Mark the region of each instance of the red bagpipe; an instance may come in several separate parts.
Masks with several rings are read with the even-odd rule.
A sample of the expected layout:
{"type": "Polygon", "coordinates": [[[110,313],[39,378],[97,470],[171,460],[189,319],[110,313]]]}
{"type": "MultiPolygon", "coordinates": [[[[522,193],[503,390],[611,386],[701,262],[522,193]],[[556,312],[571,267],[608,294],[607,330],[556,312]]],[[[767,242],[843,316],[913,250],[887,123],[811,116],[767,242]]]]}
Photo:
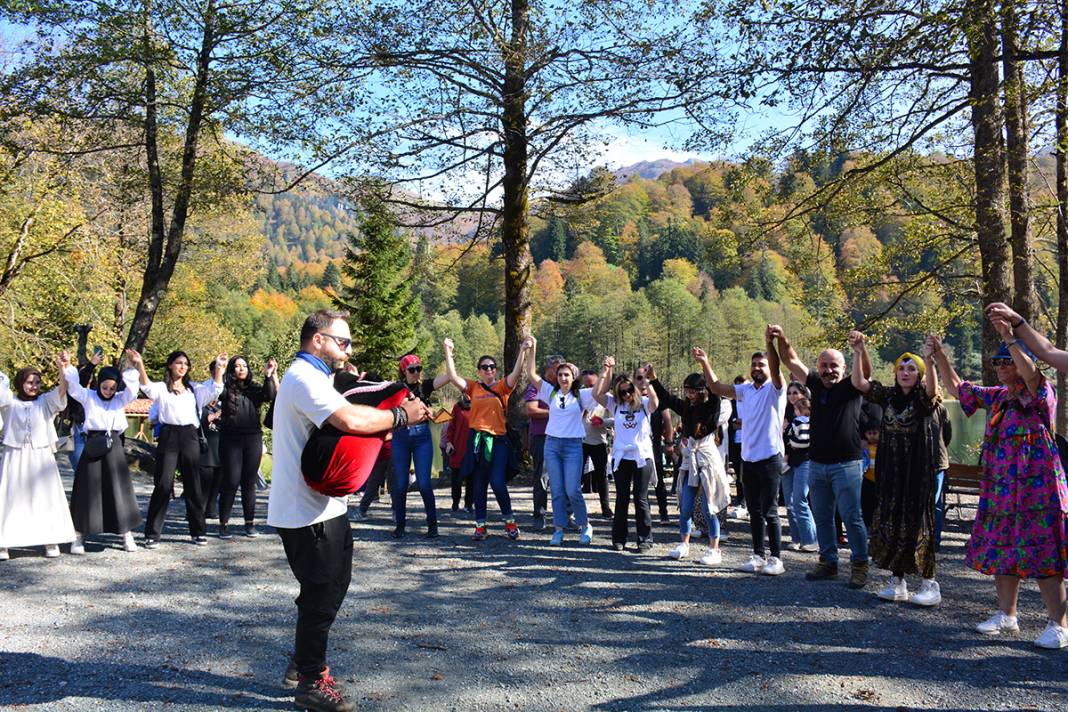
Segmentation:
{"type": "MultiPolygon", "coordinates": [[[[366,482],[386,440],[389,431],[374,435],[353,435],[326,424],[313,431],[301,454],[301,470],[307,485],[321,494],[329,496],[344,496],[356,492],[366,482]]],[[[396,382],[376,382],[360,380],[359,375],[340,373],[335,376],[334,386],[349,402],[388,410],[401,404],[408,398],[409,390],[404,384],[396,382]]]]}

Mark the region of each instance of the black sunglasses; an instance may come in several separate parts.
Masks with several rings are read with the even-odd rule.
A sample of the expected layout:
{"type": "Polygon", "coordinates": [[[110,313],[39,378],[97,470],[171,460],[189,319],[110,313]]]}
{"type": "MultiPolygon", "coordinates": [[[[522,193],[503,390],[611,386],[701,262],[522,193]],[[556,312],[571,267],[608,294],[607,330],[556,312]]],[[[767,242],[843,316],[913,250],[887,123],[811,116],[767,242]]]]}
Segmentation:
{"type": "Polygon", "coordinates": [[[422,370],[422,366],[410,366],[406,369],[408,373],[420,373],[422,370]]]}
{"type": "Polygon", "coordinates": [[[480,364],[479,369],[486,371],[493,371],[497,369],[497,364],[480,364]]]}
{"type": "Polygon", "coordinates": [[[338,344],[340,348],[345,349],[349,348],[353,341],[349,338],[341,337],[325,332],[317,332],[321,335],[328,337],[332,339],[338,344]]]}
{"type": "Polygon", "coordinates": [[[1010,358],[993,358],[991,361],[994,367],[1003,366],[1009,366],[1013,364],[1013,360],[1010,358]]]}
{"type": "Polygon", "coordinates": [[[635,392],[634,388],[629,388],[627,389],[620,389],[619,394],[622,396],[631,395],[635,392]]]}

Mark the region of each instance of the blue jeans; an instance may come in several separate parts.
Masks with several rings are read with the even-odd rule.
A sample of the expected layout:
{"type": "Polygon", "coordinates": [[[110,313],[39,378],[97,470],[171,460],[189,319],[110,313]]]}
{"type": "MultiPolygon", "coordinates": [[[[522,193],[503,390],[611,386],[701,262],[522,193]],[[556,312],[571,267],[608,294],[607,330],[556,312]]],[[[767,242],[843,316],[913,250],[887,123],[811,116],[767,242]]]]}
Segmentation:
{"type": "Polygon", "coordinates": [[[789,527],[792,541],[802,546],[815,544],[817,540],[815,524],[808,501],[809,489],[809,461],[807,460],[796,467],[789,468],[781,477],[782,488],[786,504],[789,527]]]}
{"type": "Polygon", "coordinates": [[[936,552],[940,546],[945,514],[945,496],[944,489],[945,471],[939,471],[935,473],[934,509],[935,519],[934,542],[936,552]]]}
{"type": "Polygon", "coordinates": [[[475,441],[476,431],[472,429],[469,433],[468,447],[465,456],[465,475],[469,465],[474,475],[474,503],[476,524],[483,524],[487,521],[488,489],[492,488],[503,518],[507,521],[513,518],[511,503],[507,487],[507,470],[511,453],[509,439],[505,436],[493,436],[492,454],[490,459],[485,458],[482,450],[475,452],[475,441]]]}
{"type": "Polygon", "coordinates": [[[821,561],[837,564],[838,558],[837,530],[835,523],[835,508],[843,520],[850,549],[852,563],[864,563],[868,561],[868,539],[861,508],[861,489],[863,478],[862,460],[857,460],[829,464],[810,462],[809,483],[821,561]]]}
{"type": "Polygon", "coordinates": [[[393,469],[392,496],[392,503],[396,526],[402,528],[406,525],[406,504],[409,482],[409,471],[413,458],[416,477],[416,483],[423,500],[428,525],[434,525],[437,521],[435,497],[431,477],[433,454],[433,442],[429,427],[425,422],[394,431],[391,452],[393,469]]]}
{"type": "Polygon", "coordinates": [[[71,437],[74,445],[73,449],[68,456],[73,470],[77,472],[77,467],[85,446],[85,435],[84,426],[77,424],[73,424],[71,430],[71,437]]]}
{"type": "MultiPolygon", "coordinates": [[[[699,491],[698,487],[680,483],[677,489],[679,500],[680,515],[679,522],[680,536],[689,536],[693,531],[694,527],[692,517],[696,507],[696,500],[699,491]]],[[[708,508],[706,498],[701,498],[701,505],[707,524],[711,531],[707,532],[709,539],[714,541],[719,538],[720,530],[720,525],[718,517],[712,516],[708,508]]]]}
{"type": "Polygon", "coordinates": [[[560,438],[547,435],[544,448],[544,462],[549,478],[552,497],[553,523],[555,528],[563,529],[568,522],[567,503],[570,501],[573,514],[579,527],[585,527],[588,522],[588,515],[581,489],[583,462],[583,438],[560,438]]]}

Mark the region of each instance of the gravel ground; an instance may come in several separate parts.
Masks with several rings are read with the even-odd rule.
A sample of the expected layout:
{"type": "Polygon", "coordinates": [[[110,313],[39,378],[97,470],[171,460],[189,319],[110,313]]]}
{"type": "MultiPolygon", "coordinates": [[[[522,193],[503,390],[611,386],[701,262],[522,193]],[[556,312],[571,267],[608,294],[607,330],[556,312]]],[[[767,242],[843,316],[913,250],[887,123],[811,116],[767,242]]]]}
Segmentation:
{"type": "MultiPolygon", "coordinates": [[[[656,526],[657,545],[650,554],[616,553],[607,546],[608,522],[595,520],[595,545],[580,549],[573,534],[560,550],[547,547],[548,534],[525,531],[519,542],[508,542],[498,524],[485,544],[470,542],[470,521],[444,518],[441,540],[423,541],[418,494],[409,503],[409,539],[393,541],[388,508],[376,503],[369,521],[357,523],[353,585],[333,629],[329,658],[337,676],[364,710],[638,710],[1068,709],[1068,651],[1040,651],[1030,643],[1046,623],[1036,586],[1027,583],[1021,595],[1021,634],[990,639],[971,630],[996,608],[992,582],[962,566],[968,526],[950,521],[940,561],[943,605],[929,610],[877,600],[881,572],[864,593],[846,589],[845,580],[809,584],[802,579],[815,555],[785,552],[786,573],[778,578],[747,575],[730,569],[747,557],[748,525],[731,521],[721,569],[667,559],[676,529],[656,526]]],[[[205,549],[192,546],[185,534],[182,502],[176,500],[159,550],[125,554],[114,536],[90,542],[87,556],[45,560],[38,550],[16,550],[0,570],[0,706],[42,710],[290,709],[293,700],[279,685],[294,625],[296,588],[277,537],[214,539],[205,549]]],[[[529,487],[515,498],[518,512],[530,512],[529,487]]],[[[149,492],[148,478],[138,478],[143,509],[149,492]]],[[[447,505],[448,491],[438,490],[439,502],[447,505]]]]}

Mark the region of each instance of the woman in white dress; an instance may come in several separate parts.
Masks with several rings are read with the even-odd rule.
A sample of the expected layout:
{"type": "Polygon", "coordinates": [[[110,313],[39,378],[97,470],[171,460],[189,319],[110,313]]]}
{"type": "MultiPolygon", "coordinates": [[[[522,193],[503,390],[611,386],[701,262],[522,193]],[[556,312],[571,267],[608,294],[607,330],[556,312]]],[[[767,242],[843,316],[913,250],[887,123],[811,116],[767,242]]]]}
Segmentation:
{"type": "Polygon", "coordinates": [[[4,424],[0,457],[0,560],[9,559],[8,548],[44,545],[46,558],[59,557],[59,544],[74,541],[75,534],[60,474],[55,459],[56,432],[53,419],[66,405],[67,391],[62,371],[69,363],[69,355],[65,352],[57,360],[61,375],[58,387],[46,393],[41,393],[42,374],[35,368],[23,368],[15,376],[13,394],[6,375],[0,374],[0,410],[4,424]]]}
{"type": "Polygon", "coordinates": [[[124,408],[138,396],[138,372],[132,368],[121,373],[113,367],[105,367],[98,372],[96,389],[90,389],[80,385],[77,369],[67,364],[64,373],[69,396],[81,403],[85,411],[84,425],[86,444],[75,474],[70,507],[76,535],[71,547],[71,554],[84,554],[83,536],[105,532],[123,535],[125,551],[137,551],[132,531],[142,522],[123,446],[123,436],[128,426],[124,408]],[[120,390],[120,383],[126,387],[120,390]]]}

